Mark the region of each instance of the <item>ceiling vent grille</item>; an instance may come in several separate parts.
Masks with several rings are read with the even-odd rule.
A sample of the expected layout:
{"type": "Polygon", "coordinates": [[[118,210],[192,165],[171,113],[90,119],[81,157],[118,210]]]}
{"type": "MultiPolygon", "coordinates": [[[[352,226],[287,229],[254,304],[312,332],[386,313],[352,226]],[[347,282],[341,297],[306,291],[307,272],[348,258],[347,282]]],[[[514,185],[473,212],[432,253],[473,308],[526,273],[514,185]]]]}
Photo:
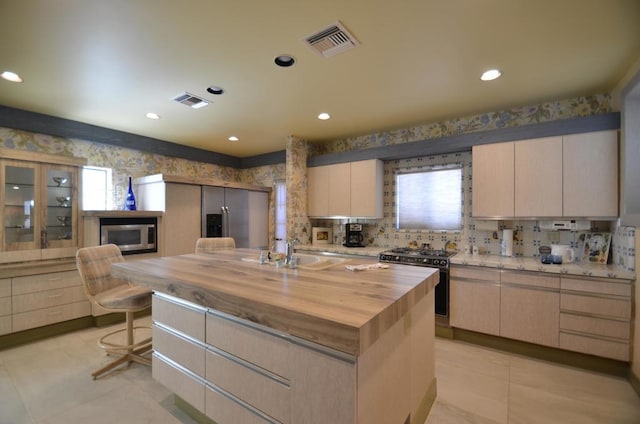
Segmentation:
{"type": "Polygon", "coordinates": [[[336,22],[336,23],[320,31],[305,38],[305,41],[312,50],[326,58],[328,58],[353,48],[360,44],[358,42],[347,30],[340,22],[336,22]]]}
{"type": "Polygon", "coordinates": [[[174,97],[173,100],[190,107],[196,109],[206,106],[210,103],[206,100],[189,93],[185,92],[174,97]]]}

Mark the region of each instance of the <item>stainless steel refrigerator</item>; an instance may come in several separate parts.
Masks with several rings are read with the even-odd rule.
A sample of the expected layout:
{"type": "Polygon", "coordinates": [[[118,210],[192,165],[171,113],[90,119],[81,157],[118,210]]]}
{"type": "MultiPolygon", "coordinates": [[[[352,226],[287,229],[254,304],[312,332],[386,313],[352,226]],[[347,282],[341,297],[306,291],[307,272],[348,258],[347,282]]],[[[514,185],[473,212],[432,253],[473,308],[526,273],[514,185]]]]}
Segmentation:
{"type": "Polygon", "coordinates": [[[268,193],[264,192],[233,188],[202,186],[202,237],[233,237],[237,248],[258,248],[268,246],[268,193]]]}

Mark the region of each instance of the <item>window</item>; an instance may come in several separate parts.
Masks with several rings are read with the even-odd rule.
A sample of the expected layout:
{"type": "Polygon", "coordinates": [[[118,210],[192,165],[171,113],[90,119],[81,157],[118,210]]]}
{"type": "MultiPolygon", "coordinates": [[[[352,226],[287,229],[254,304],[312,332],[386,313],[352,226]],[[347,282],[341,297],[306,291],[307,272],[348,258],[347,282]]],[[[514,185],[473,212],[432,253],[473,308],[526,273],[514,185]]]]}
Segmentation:
{"type": "Polygon", "coordinates": [[[443,168],[414,172],[397,172],[396,177],[396,229],[424,229],[440,231],[457,231],[462,229],[463,218],[462,209],[462,167],[443,168]]]}
{"type": "Polygon", "coordinates": [[[113,195],[112,170],[108,168],[85,166],[82,170],[82,210],[111,210],[113,205],[113,195]]]}
{"type": "Polygon", "coordinates": [[[285,252],[286,230],[286,186],[284,181],[276,181],[275,186],[275,236],[276,242],[275,247],[275,251],[280,252],[285,252]]]}

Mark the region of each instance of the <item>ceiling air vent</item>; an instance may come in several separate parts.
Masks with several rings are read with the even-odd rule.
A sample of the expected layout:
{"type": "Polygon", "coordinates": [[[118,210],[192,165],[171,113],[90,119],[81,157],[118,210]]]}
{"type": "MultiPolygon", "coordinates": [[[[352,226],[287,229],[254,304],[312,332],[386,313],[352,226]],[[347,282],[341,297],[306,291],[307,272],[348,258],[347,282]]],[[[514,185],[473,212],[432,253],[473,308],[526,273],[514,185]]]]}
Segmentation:
{"type": "Polygon", "coordinates": [[[189,93],[185,92],[174,97],[173,100],[195,109],[197,109],[208,105],[210,103],[206,100],[189,93]]]}
{"type": "Polygon", "coordinates": [[[316,33],[305,38],[305,41],[312,50],[326,58],[331,57],[337,54],[353,48],[360,44],[358,42],[346,29],[340,22],[336,22],[336,23],[316,33]]]}

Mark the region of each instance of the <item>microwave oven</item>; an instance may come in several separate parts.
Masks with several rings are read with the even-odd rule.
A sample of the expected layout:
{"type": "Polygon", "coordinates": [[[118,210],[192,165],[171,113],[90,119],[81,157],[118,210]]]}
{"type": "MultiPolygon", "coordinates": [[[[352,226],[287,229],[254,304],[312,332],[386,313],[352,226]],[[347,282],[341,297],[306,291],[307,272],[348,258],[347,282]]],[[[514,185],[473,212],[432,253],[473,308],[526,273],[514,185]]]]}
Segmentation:
{"type": "Polygon", "coordinates": [[[100,218],[100,245],[114,244],[119,247],[123,255],[139,254],[144,253],[157,252],[157,218],[153,217],[148,218],[144,217],[132,217],[128,218],[100,218]]]}

